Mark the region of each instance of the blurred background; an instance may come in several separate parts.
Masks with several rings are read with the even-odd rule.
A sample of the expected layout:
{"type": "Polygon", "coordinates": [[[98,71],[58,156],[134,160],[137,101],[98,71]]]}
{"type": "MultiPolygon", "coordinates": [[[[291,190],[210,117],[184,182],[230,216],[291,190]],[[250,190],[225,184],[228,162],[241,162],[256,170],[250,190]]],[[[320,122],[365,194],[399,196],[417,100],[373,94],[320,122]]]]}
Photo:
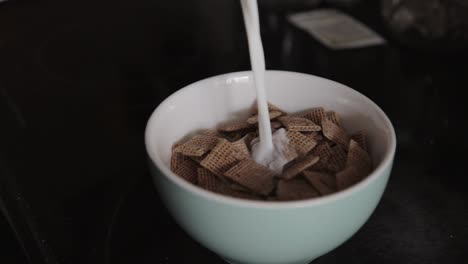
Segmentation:
{"type": "MultiPolygon", "coordinates": [[[[193,263],[224,263],[219,258],[193,241],[170,218],[155,193],[146,166],[143,137],[146,120],[157,105],[169,95],[187,84],[213,75],[250,69],[246,37],[238,0],[131,1],[105,0],[58,1],[2,0],[0,4],[0,263],[193,263]]],[[[262,36],[268,69],[304,72],[332,79],[354,88],[374,100],[390,117],[397,131],[398,151],[393,174],[381,203],[367,224],[348,242],[312,263],[463,263],[467,260],[468,218],[465,163],[467,146],[464,91],[468,84],[468,2],[461,0],[259,0],[262,36]],[[355,18],[382,36],[387,44],[353,49],[331,50],[288,21],[288,15],[318,8],[335,8],[355,18]]]]}

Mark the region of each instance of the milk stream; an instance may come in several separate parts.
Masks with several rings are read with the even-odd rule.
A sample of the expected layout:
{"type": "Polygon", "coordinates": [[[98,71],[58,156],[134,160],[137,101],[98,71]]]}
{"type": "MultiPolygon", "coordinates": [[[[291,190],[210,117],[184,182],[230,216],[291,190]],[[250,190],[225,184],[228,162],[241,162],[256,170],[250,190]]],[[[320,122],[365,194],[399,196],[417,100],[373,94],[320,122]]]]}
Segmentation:
{"type": "Polygon", "coordinates": [[[253,149],[252,154],[253,159],[258,163],[266,166],[279,174],[281,171],[278,164],[284,165],[284,156],[281,150],[285,148],[283,145],[288,144],[288,140],[286,133],[282,132],[276,135],[276,140],[273,141],[271,126],[269,116],[265,86],[265,61],[260,32],[259,14],[258,9],[257,0],[241,0],[241,4],[244,21],[246,29],[249,49],[250,59],[256,91],[259,120],[259,136],[260,140],[253,149]]]}

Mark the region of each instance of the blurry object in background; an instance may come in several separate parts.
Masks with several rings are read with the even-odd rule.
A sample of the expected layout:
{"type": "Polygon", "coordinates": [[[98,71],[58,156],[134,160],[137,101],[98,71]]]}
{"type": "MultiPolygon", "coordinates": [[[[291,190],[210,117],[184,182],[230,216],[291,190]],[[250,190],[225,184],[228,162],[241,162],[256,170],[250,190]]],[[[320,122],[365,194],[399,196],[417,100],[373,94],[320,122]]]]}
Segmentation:
{"type": "Polygon", "coordinates": [[[379,45],[385,43],[385,40],[380,36],[362,23],[351,17],[335,9],[320,9],[312,11],[297,13],[290,16],[288,18],[291,23],[299,28],[304,30],[310,34],[325,46],[332,49],[339,49],[360,48],[368,46],[379,45]]]}
{"type": "Polygon", "coordinates": [[[359,3],[360,2],[362,2],[362,0],[326,0],[327,3],[331,5],[339,7],[340,6],[349,7],[359,3]]]}
{"type": "Polygon", "coordinates": [[[311,9],[320,5],[323,4],[334,7],[343,8],[351,7],[364,1],[362,0],[259,0],[259,4],[260,8],[264,8],[271,9],[279,11],[295,11],[311,9]]]}
{"type": "Polygon", "coordinates": [[[259,0],[259,7],[260,9],[264,8],[272,10],[290,10],[303,9],[310,8],[318,6],[321,2],[324,2],[321,0],[259,0]]]}
{"type": "MultiPolygon", "coordinates": [[[[281,48],[281,69],[312,74],[337,81],[353,87],[358,87],[359,91],[365,93],[367,96],[377,98],[378,95],[383,93],[378,84],[384,79],[382,68],[385,68],[391,55],[387,55],[390,46],[385,44],[379,45],[363,45],[359,47],[334,49],[329,48],[307,31],[301,28],[288,18],[286,21],[286,26],[281,48]],[[367,76],[364,82],[362,76],[367,76]]],[[[366,27],[370,27],[374,25],[366,21],[365,23],[366,27]]],[[[344,32],[342,28],[331,34],[337,34],[337,32],[344,32]]],[[[353,17],[358,17],[352,13],[353,17]]]]}
{"type": "Polygon", "coordinates": [[[410,47],[427,50],[446,52],[460,51],[468,46],[468,1],[464,0],[382,0],[382,14],[386,25],[399,42],[410,47]]]}

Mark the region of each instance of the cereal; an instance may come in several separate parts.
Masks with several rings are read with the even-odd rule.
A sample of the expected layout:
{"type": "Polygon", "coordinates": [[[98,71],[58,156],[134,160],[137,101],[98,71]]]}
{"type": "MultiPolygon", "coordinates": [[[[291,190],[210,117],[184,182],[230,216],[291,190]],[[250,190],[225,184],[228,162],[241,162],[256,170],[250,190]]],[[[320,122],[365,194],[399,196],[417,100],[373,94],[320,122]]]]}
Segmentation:
{"type": "Polygon", "coordinates": [[[292,145],[293,145],[299,154],[304,155],[305,155],[313,149],[317,144],[315,140],[310,138],[306,136],[300,132],[289,132],[288,130],[287,135],[292,145]]]}
{"type": "MultiPolygon", "coordinates": [[[[251,125],[259,123],[258,122],[259,117],[258,115],[254,115],[254,116],[249,117],[246,122],[251,125]]],[[[282,115],[282,112],[278,111],[273,111],[269,112],[269,117],[270,119],[274,119],[282,115]]]]}
{"type": "Polygon", "coordinates": [[[299,117],[284,116],[277,119],[282,123],[283,123],[287,130],[293,132],[303,132],[320,131],[321,127],[312,121],[308,119],[299,117]]]}
{"type": "Polygon", "coordinates": [[[201,156],[206,153],[210,150],[215,147],[218,142],[219,139],[217,137],[204,135],[196,135],[190,139],[186,142],[179,145],[174,149],[175,152],[179,152],[187,156],[201,156]]]}
{"type": "Polygon", "coordinates": [[[294,178],[296,176],[319,161],[320,157],[312,155],[309,155],[302,158],[283,170],[282,176],[281,177],[287,180],[294,178]]]}
{"type": "Polygon", "coordinates": [[[197,181],[197,168],[200,167],[198,163],[189,158],[184,158],[178,163],[173,171],[176,174],[180,176],[186,180],[192,183],[196,183],[197,181]]]}
{"type": "Polygon", "coordinates": [[[336,112],[332,111],[328,111],[324,114],[326,114],[326,119],[330,121],[339,126],[341,126],[341,122],[340,118],[336,112]]]}
{"type": "Polygon", "coordinates": [[[330,143],[323,141],[325,142],[320,142],[312,151],[313,154],[320,157],[322,159],[328,159],[332,152],[332,150],[329,144],[330,143]]]}
{"type": "Polygon", "coordinates": [[[205,159],[202,160],[200,164],[204,167],[212,172],[217,175],[221,176],[239,161],[243,159],[243,155],[240,155],[232,145],[231,143],[226,140],[220,140],[216,147],[212,149],[205,159]]]}
{"type": "Polygon", "coordinates": [[[320,158],[318,162],[317,163],[313,165],[313,169],[318,170],[327,170],[328,168],[328,161],[331,154],[332,156],[332,149],[327,141],[321,141],[311,152],[312,154],[319,157],[320,158]]]}
{"type": "Polygon", "coordinates": [[[220,137],[220,135],[217,130],[213,129],[210,129],[203,131],[202,135],[213,137],[220,137]]]}
{"type": "Polygon", "coordinates": [[[221,192],[224,187],[225,189],[225,184],[214,174],[208,170],[204,168],[198,168],[197,172],[198,176],[198,185],[204,189],[215,192],[221,192]]]}
{"type": "Polygon", "coordinates": [[[257,133],[253,132],[249,132],[251,133],[247,133],[243,138],[245,142],[245,143],[249,149],[250,151],[250,146],[251,146],[254,139],[258,136],[257,133]]]}
{"type": "Polygon", "coordinates": [[[348,167],[336,174],[337,186],[338,190],[342,190],[346,188],[351,186],[361,180],[364,175],[357,169],[352,166],[348,167]]]}
{"type": "Polygon", "coordinates": [[[358,131],[350,136],[351,139],[357,142],[362,149],[367,152],[368,152],[367,139],[365,133],[362,131],[358,131]]]}
{"type": "Polygon", "coordinates": [[[322,195],[326,195],[332,193],[336,191],[336,181],[331,177],[334,177],[330,175],[325,173],[313,171],[305,171],[304,174],[304,178],[322,195]]]}
{"type": "MultiPolygon", "coordinates": [[[[268,111],[271,112],[279,112],[284,113],[286,112],[282,110],[277,106],[269,102],[267,103],[268,107],[268,111]]],[[[258,110],[256,106],[257,106],[256,103],[252,110],[254,114],[258,114],[258,110]]]]}
{"type": "Polygon", "coordinates": [[[250,193],[250,190],[247,188],[241,185],[234,182],[230,182],[232,183],[229,183],[229,188],[235,191],[237,191],[246,193],[250,193]]]}
{"type": "Polygon", "coordinates": [[[333,122],[325,118],[322,122],[322,128],[324,136],[331,141],[344,147],[347,149],[349,141],[349,138],[343,128],[339,126],[333,122]]]}
{"type": "Polygon", "coordinates": [[[356,141],[352,140],[351,139],[349,146],[348,154],[347,156],[346,167],[348,167],[353,166],[364,174],[368,174],[372,168],[372,163],[370,157],[366,151],[362,149],[356,141]]]}
{"type": "Polygon", "coordinates": [[[297,200],[307,199],[317,197],[319,196],[319,192],[313,187],[305,180],[301,178],[297,178],[290,180],[279,180],[276,192],[277,199],[282,201],[297,200]]]}
{"type": "Polygon", "coordinates": [[[247,122],[243,120],[241,121],[234,121],[223,124],[219,126],[218,125],[218,130],[222,132],[233,132],[249,128],[250,126],[251,128],[251,124],[247,123],[247,122]]]}
{"type": "Polygon", "coordinates": [[[344,169],[347,161],[347,155],[346,153],[341,146],[337,145],[333,147],[332,147],[327,160],[328,164],[327,168],[331,171],[336,172],[338,172],[344,169]]]}
{"type": "Polygon", "coordinates": [[[240,131],[234,131],[236,132],[226,133],[224,137],[230,142],[234,142],[239,140],[243,137],[243,133],[240,131]]]}
{"type": "Polygon", "coordinates": [[[283,125],[281,122],[276,121],[272,121],[271,123],[271,127],[275,129],[278,129],[284,126],[283,125]]]}
{"type": "Polygon", "coordinates": [[[299,155],[295,149],[290,143],[289,145],[287,145],[283,151],[284,157],[288,162],[295,160],[299,155]]]}
{"type": "Polygon", "coordinates": [[[243,186],[238,187],[239,185],[233,188],[232,182],[229,186],[225,181],[222,180],[216,175],[212,173],[208,170],[204,168],[198,168],[198,186],[199,186],[206,190],[225,195],[238,198],[255,200],[259,200],[260,197],[248,192],[248,190],[242,187],[243,186]]]}
{"type": "Polygon", "coordinates": [[[309,119],[310,120],[316,124],[321,125],[323,119],[327,117],[325,112],[324,109],[325,108],[319,107],[315,108],[314,108],[306,112],[304,112],[298,115],[297,116],[309,119]]]}
{"type": "Polygon", "coordinates": [[[321,133],[317,132],[306,132],[302,133],[302,134],[316,141],[317,143],[323,140],[323,135],[322,137],[321,133]]]}
{"type": "Polygon", "coordinates": [[[199,164],[205,157],[206,159],[206,155],[202,155],[204,156],[186,156],[188,157],[199,164]]]}
{"type": "Polygon", "coordinates": [[[251,190],[256,193],[264,195],[268,195],[274,188],[274,184],[273,173],[263,166],[258,164],[250,159],[245,159],[233,167],[225,173],[225,176],[243,186],[251,190]]]}
{"type": "Polygon", "coordinates": [[[236,141],[231,144],[233,148],[241,154],[245,156],[245,157],[249,157],[250,156],[250,152],[247,146],[245,138],[242,138],[236,141]]]}
{"type": "Polygon", "coordinates": [[[252,158],[251,149],[254,144],[258,142],[258,134],[257,127],[258,118],[256,110],[247,120],[233,121],[220,125],[216,130],[212,129],[204,130],[184,142],[173,144],[170,168],[173,172],[189,182],[202,188],[223,195],[242,199],[272,201],[286,201],[308,199],[331,194],[349,187],[359,182],[372,171],[372,162],[368,152],[367,138],[361,130],[349,136],[342,125],[339,115],[333,111],[326,111],[321,106],[298,114],[290,115],[269,103],[272,131],[284,128],[289,142],[281,150],[284,159],[281,164],[279,172],[274,173],[264,166],[256,163],[252,158]]]}
{"type": "Polygon", "coordinates": [[[185,156],[182,153],[176,152],[173,150],[177,147],[173,147],[172,152],[170,164],[171,170],[174,171],[179,165],[185,161],[183,160],[190,158],[185,156]]]}

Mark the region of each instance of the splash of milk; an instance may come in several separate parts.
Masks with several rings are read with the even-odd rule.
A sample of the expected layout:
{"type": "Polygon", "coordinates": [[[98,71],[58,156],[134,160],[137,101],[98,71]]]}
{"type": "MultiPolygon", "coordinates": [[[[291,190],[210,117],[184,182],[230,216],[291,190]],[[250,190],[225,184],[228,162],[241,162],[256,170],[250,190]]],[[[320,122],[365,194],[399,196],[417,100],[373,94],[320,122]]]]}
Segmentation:
{"type": "Polygon", "coordinates": [[[265,166],[271,170],[275,175],[281,175],[284,165],[290,161],[286,158],[288,150],[287,146],[290,142],[285,129],[281,128],[273,134],[273,144],[274,148],[270,155],[261,155],[264,153],[257,151],[260,146],[258,139],[254,139],[252,143],[252,157],[256,162],[265,166]]]}
{"type": "Polygon", "coordinates": [[[257,98],[257,104],[259,119],[259,134],[260,140],[253,149],[252,154],[253,159],[258,163],[266,166],[273,170],[278,170],[278,166],[273,164],[282,163],[280,160],[284,160],[284,156],[278,150],[284,149],[283,145],[288,144],[287,138],[285,133],[279,133],[277,140],[273,141],[271,126],[268,110],[267,99],[265,88],[265,62],[263,49],[260,34],[259,14],[258,11],[257,0],[241,0],[242,11],[247,34],[250,58],[257,98]]]}

